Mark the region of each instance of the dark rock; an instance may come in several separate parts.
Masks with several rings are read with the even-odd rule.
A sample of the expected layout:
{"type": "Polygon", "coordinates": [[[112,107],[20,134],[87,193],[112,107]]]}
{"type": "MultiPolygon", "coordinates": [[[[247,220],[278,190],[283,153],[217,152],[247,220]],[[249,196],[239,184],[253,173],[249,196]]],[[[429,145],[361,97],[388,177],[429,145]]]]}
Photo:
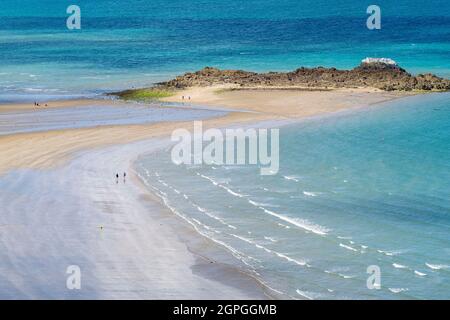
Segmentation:
{"type": "Polygon", "coordinates": [[[450,90],[450,80],[441,78],[431,74],[420,74],[416,76],[411,75],[407,71],[395,64],[387,64],[379,62],[372,63],[363,63],[357,67],[351,70],[339,70],[335,68],[326,68],[322,67],[312,68],[301,67],[291,72],[275,72],[261,73],[249,72],[241,70],[222,70],[212,67],[206,67],[194,73],[187,73],[172,80],[158,84],[167,88],[183,88],[197,86],[203,87],[207,86],[223,84],[231,84],[238,85],[242,87],[269,86],[286,87],[293,86],[302,87],[333,88],[342,88],[371,87],[389,91],[434,90],[438,90],[443,91],[450,90]]]}

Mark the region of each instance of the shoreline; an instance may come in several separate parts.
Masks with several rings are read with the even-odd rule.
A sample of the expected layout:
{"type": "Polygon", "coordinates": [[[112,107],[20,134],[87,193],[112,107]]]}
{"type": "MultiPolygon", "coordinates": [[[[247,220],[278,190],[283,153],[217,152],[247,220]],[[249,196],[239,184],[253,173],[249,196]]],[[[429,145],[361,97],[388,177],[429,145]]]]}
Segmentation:
{"type": "MultiPolygon", "coordinates": [[[[279,299],[286,296],[269,286],[256,276],[241,263],[226,246],[201,233],[195,225],[185,217],[173,211],[169,205],[165,203],[165,199],[161,198],[157,193],[153,186],[147,185],[145,181],[136,168],[136,163],[140,157],[152,154],[159,150],[155,149],[139,154],[134,160],[130,161],[130,171],[136,185],[146,193],[144,201],[156,202],[160,205],[162,214],[167,215],[169,219],[176,221],[177,237],[180,237],[185,244],[189,252],[200,259],[206,261],[208,265],[204,266],[204,269],[212,267],[223,269],[223,274],[230,272],[244,277],[243,282],[253,281],[254,285],[246,289],[247,293],[252,294],[255,298],[251,299],[261,299],[261,294],[267,299],[279,299]]],[[[229,284],[230,278],[224,278],[220,277],[220,281],[224,284],[229,284]]],[[[173,143],[169,141],[165,141],[163,146],[168,147],[173,143]]],[[[204,270],[208,273],[215,270],[204,270]]]]}
{"type": "MultiPolygon", "coordinates": [[[[67,173],[66,169],[85,155],[108,152],[108,157],[112,156],[108,149],[128,149],[135,145],[145,144],[168,135],[175,128],[191,126],[191,122],[182,121],[144,125],[109,126],[78,129],[72,129],[30,133],[14,134],[0,138],[0,144],[12,147],[7,153],[6,161],[0,161],[0,180],[16,172],[29,171],[43,176],[54,175],[62,170],[67,173]],[[18,158],[18,154],[11,151],[21,151],[30,156],[18,158]],[[46,148],[41,149],[45,144],[46,148]]],[[[192,250],[188,249],[192,255],[197,256],[197,263],[191,264],[191,268],[201,276],[214,274],[213,280],[221,279],[221,287],[235,277],[235,287],[227,290],[236,290],[248,298],[276,298],[276,294],[268,289],[257,279],[239,269],[223,263],[216,263],[212,269],[210,265],[214,259],[207,255],[217,255],[221,258],[228,259],[222,251],[227,251],[212,242],[208,244],[199,239],[199,234],[191,230],[181,242],[190,242],[192,250]],[[206,255],[200,255],[197,248],[211,247],[206,255]],[[246,283],[244,287],[239,287],[239,283],[246,283]]],[[[224,116],[203,121],[206,127],[218,127],[244,125],[255,125],[268,121],[291,121],[296,122],[316,116],[333,115],[353,108],[345,107],[326,112],[322,111],[311,115],[303,113],[274,114],[271,109],[262,112],[251,105],[243,111],[254,111],[252,112],[239,112],[243,109],[229,105],[233,111],[224,116]]],[[[163,216],[162,220],[167,222],[176,216],[158,199],[156,194],[146,187],[147,195],[137,191],[135,196],[140,193],[139,202],[145,202],[146,211],[141,209],[142,215],[151,208],[163,216]]],[[[189,225],[182,225],[182,221],[176,218],[178,226],[173,226],[176,231],[163,234],[164,241],[176,234],[175,240],[179,239],[179,230],[189,228],[189,225]]],[[[130,164],[126,169],[134,173],[131,161],[143,154],[151,152],[139,150],[135,158],[131,159],[127,153],[128,160],[123,160],[130,164]]],[[[386,102],[396,98],[383,96],[376,98],[374,104],[386,102]]],[[[136,176],[132,176],[137,188],[142,188],[142,181],[136,176]]],[[[111,206],[107,204],[109,212],[113,213],[111,206]]],[[[147,223],[154,223],[153,217],[147,223]]],[[[194,98],[191,103],[199,103],[194,98]]],[[[84,190],[78,187],[73,190],[84,190]]],[[[94,163],[102,162],[97,159],[94,163]]],[[[211,298],[211,292],[207,297],[211,298]]],[[[226,294],[223,298],[229,298],[226,294]]]]}

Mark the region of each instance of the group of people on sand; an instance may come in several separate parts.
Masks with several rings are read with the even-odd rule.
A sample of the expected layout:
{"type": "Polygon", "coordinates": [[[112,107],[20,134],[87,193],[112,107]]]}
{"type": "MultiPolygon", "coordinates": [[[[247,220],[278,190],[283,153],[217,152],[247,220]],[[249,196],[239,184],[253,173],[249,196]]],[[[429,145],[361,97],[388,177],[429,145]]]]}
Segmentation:
{"type": "MultiPolygon", "coordinates": [[[[35,101],[34,104],[35,107],[40,107],[41,105],[39,103],[35,101]]],[[[49,105],[45,104],[45,108],[46,107],[49,105]]]]}
{"type": "MultiPolygon", "coordinates": [[[[119,181],[119,173],[116,173],[115,178],[116,176],[116,182],[118,185],[119,181]]],[[[123,174],[123,181],[125,184],[126,180],[126,177],[127,175],[125,171],[123,174]]]]}
{"type": "MultiPolygon", "coordinates": [[[[188,100],[191,100],[191,96],[187,96],[188,100]]],[[[183,100],[185,100],[185,96],[183,94],[182,99],[183,100]]]]}

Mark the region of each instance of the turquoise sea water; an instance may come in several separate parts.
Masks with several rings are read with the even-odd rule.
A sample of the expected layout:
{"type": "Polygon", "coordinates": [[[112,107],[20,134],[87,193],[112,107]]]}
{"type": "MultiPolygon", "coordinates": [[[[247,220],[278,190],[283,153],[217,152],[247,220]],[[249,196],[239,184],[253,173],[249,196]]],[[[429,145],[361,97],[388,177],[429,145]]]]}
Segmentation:
{"type": "Polygon", "coordinates": [[[185,218],[203,234],[230,250],[241,262],[245,268],[271,287],[292,298],[333,299],[337,298],[364,299],[380,298],[395,299],[450,299],[450,122],[450,93],[407,98],[378,107],[312,119],[280,128],[280,172],[273,176],[261,176],[257,167],[247,166],[176,166],[171,163],[169,149],[141,158],[137,165],[140,175],[164,200],[175,213],[185,218]],[[368,266],[377,265],[381,271],[381,290],[369,290],[366,285],[368,266]]]}
{"type": "Polygon", "coordinates": [[[38,94],[44,100],[54,97],[93,94],[111,90],[148,85],[187,71],[195,70],[208,65],[224,68],[240,68],[258,71],[277,70],[292,70],[301,66],[323,66],[343,68],[352,68],[367,56],[390,57],[412,72],[433,72],[443,76],[450,76],[450,3],[446,0],[430,0],[425,7],[422,1],[401,0],[393,1],[376,1],[382,11],[382,30],[371,31],[366,28],[366,9],[373,2],[343,0],[335,3],[323,0],[190,0],[148,0],[95,0],[60,1],[52,0],[6,0],[1,3],[0,18],[0,101],[29,100],[38,94]],[[69,31],[66,27],[66,9],[72,3],[81,7],[81,30],[69,31]]]}

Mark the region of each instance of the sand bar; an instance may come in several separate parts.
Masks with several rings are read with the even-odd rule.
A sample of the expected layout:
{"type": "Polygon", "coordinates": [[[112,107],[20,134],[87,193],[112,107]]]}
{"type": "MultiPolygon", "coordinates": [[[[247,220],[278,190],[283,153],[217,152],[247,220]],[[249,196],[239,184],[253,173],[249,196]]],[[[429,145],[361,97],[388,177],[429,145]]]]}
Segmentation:
{"type": "MultiPolygon", "coordinates": [[[[277,296],[250,275],[230,261],[232,257],[218,245],[199,236],[191,226],[179,219],[145,188],[133,174],[132,163],[135,158],[160,146],[174,130],[181,127],[192,128],[192,121],[179,121],[147,124],[103,126],[5,135],[0,136],[0,187],[2,191],[0,198],[0,267],[0,298],[41,299],[45,298],[64,299],[96,298],[101,299],[264,299],[277,296]],[[74,264],[81,268],[83,279],[83,291],[73,291],[66,288],[66,268],[74,264]],[[114,172],[129,172],[128,179],[115,181],[114,172]]],[[[340,91],[321,92],[272,90],[225,91],[212,88],[207,90],[194,89],[181,93],[191,97],[191,103],[220,108],[226,107],[237,111],[204,121],[204,127],[222,127],[271,120],[297,119],[390,100],[400,96],[378,92],[340,91]]],[[[62,102],[58,108],[78,107],[78,102],[62,102]]],[[[169,99],[182,108],[190,108],[180,103],[180,97],[176,96],[169,99]]],[[[14,104],[0,109],[7,113],[16,110],[14,104]]]]}

